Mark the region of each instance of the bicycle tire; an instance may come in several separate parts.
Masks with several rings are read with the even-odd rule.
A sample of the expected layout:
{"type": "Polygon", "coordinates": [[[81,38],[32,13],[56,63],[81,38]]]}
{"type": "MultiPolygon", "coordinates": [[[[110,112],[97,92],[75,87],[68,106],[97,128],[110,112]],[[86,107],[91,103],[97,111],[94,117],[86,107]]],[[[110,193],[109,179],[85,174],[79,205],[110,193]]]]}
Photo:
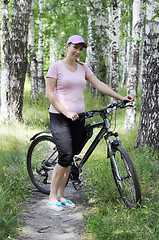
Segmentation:
{"type": "Polygon", "coordinates": [[[31,144],[28,150],[27,155],[27,170],[30,178],[33,184],[37,189],[43,193],[48,195],[50,194],[50,190],[52,177],[52,172],[57,163],[58,159],[58,154],[54,140],[52,136],[42,135],[44,136],[37,137],[31,144]]]}
{"type": "Polygon", "coordinates": [[[115,182],[121,197],[128,208],[132,208],[140,205],[141,203],[141,195],[140,186],[136,171],[130,157],[126,151],[122,146],[120,143],[119,145],[113,148],[113,154],[110,156],[111,162],[112,171],[115,182]]]}

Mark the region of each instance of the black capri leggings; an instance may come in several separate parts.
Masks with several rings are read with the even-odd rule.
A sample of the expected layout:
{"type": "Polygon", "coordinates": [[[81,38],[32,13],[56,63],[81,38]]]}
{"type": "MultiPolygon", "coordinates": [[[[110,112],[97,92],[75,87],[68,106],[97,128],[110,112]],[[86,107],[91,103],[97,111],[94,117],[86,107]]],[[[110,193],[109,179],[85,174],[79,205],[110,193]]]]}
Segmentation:
{"type": "Polygon", "coordinates": [[[58,152],[59,158],[58,164],[62,166],[62,167],[66,167],[70,166],[74,155],[78,154],[78,149],[81,143],[84,133],[84,126],[85,120],[80,121],[80,120],[73,121],[62,114],[50,113],[50,121],[52,133],[55,139],[56,144],[58,152]]]}

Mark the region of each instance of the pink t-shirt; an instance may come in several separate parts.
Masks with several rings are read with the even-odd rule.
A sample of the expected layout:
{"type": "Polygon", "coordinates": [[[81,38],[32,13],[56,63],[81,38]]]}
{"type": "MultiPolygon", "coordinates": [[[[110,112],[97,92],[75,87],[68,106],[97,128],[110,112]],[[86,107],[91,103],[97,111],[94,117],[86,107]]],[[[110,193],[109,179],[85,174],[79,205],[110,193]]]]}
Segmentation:
{"type": "MultiPolygon", "coordinates": [[[[77,68],[75,72],[71,72],[65,65],[61,60],[51,64],[48,72],[46,77],[49,77],[57,79],[56,84],[55,95],[62,104],[68,111],[75,112],[79,113],[85,111],[84,96],[83,91],[86,85],[86,79],[92,75],[94,73],[88,68],[89,67],[85,64],[82,65],[77,63],[77,68]]],[[[59,112],[52,104],[49,111],[53,113],[59,113],[59,112]]]]}

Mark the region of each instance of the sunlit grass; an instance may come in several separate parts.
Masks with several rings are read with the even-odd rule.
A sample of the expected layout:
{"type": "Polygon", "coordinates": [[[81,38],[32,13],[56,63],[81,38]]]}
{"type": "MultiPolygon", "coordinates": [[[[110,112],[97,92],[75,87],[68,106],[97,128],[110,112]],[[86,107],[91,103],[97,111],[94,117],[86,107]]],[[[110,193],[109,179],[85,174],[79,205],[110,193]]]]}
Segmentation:
{"type": "Polygon", "coordinates": [[[12,234],[17,226],[18,222],[17,221],[17,217],[20,206],[20,202],[23,201],[28,194],[27,191],[27,178],[25,162],[27,145],[27,132],[25,127],[21,124],[11,125],[0,125],[0,151],[1,155],[0,168],[0,195],[1,193],[0,202],[0,212],[3,213],[0,217],[0,239],[5,239],[5,236],[12,234]]]}

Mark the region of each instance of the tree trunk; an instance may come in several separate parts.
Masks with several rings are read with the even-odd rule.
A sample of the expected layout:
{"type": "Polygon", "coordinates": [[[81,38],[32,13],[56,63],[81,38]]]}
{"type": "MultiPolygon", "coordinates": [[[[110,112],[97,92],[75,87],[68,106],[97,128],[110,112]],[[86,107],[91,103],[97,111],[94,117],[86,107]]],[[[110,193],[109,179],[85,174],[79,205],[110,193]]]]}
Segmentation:
{"type": "MultiPolygon", "coordinates": [[[[2,101],[2,119],[5,120],[12,121],[16,120],[20,121],[22,118],[23,96],[25,77],[26,72],[27,68],[27,47],[28,29],[29,17],[31,5],[31,0],[14,0],[14,6],[12,12],[11,26],[10,30],[10,34],[6,27],[5,35],[3,37],[3,44],[2,48],[4,49],[2,55],[3,58],[2,61],[5,66],[7,66],[6,70],[7,78],[7,86],[8,90],[2,88],[2,93],[6,97],[9,92],[10,94],[6,99],[5,107],[2,101]],[[11,59],[8,61],[8,53],[11,59]],[[6,43],[4,43],[6,37],[6,43]],[[9,64],[9,69],[7,68],[9,64]]],[[[2,1],[2,7],[7,4],[7,1],[2,1]]],[[[6,22],[4,23],[7,27],[8,23],[9,19],[5,18],[6,22]]],[[[2,74],[4,75],[4,71],[2,74]]]]}
{"type": "Polygon", "coordinates": [[[37,64],[35,48],[35,33],[34,16],[34,0],[32,0],[32,8],[30,16],[29,36],[29,46],[30,64],[30,72],[31,90],[31,98],[34,102],[37,99],[38,95],[38,79],[37,64]]]}
{"type": "Polygon", "coordinates": [[[146,14],[145,40],[144,45],[144,60],[143,65],[144,65],[143,69],[142,96],[140,119],[139,127],[138,136],[136,144],[136,147],[143,146],[147,147],[148,146],[153,146],[154,148],[159,150],[159,120],[158,116],[159,102],[159,90],[158,92],[159,86],[159,47],[158,43],[159,35],[159,18],[152,19],[155,14],[155,10],[159,9],[159,3],[151,1],[147,1],[146,14]]]}
{"type": "Polygon", "coordinates": [[[136,107],[137,89],[138,83],[139,63],[139,50],[141,37],[142,29],[142,25],[140,19],[141,0],[134,0],[133,5],[133,17],[132,36],[132,43],[130,57],[130,61],[128,78],[127,83],[127,94],[132,96],[134,98],[133,107],[134,108],[130,108],[130,107],[126,109],[125,123],[125,127],[126,129],[133,128],[136,126],[136,107]]]}
{"type": "MultiPolygon", "coordinates": [[[[144,41],[145,25],[144,23],[143,28],[142,35],[141,39],[142,39],[140,44],[140,48],[139,57],[140,55],[139,64],[139,74],[138,85],[140,85],[141,87],[142,83],[143,67],[143,57],[144,41]]],[[[141,15],[140,19],[141,17],[141,22],[145,23],[143,22],[145,21],[144,18],[145,20],[146,9],[142,7],[141,10],[141,15]]],[[[143,7],[143,2],[145,1],[141,0],[142,5],[143,7]]]]}
{"type": "Polygon", "coordinates": [[[121,85],[121,89],[123,89],[127,82],[128,74],[129,59],[130,53],[130,40],[129,42],[130,36],[130,22],[128,22],[125,28],[125,31],[127,31],[128,36],[126,36],[125,49],[124,59],[123,64],[123,72],[121,85]]]}
{"type": "MultiPolygon", "coordinates": [[[[103,8],[102,1],[100,0],[90,0],[92,1],[88,1],[87,9],[88,13],[88,41],[89,45],[87,49],[87,57],[86,62],[87,64],[91,69],[94,73],[101,81],[106,82],[106,68],[105,64],[106,52],[105,44],[106,46],[105,40],[106,42],[106,18],[105,9],[103,8]]],[[[95,89],[91,86],[88,87],[90,87],[92,92],[97,93],[95,89]]]]}
{"type": "Polygon", "coordinates": [[[108,52],[107,55],[108,53],[107,58],[107,76],[109,85],[111,85],[112,69],[112,59],[111,55],[112,51],[112,46],[111,42],[112,36],[112,23],[111,25],[112,21],[113,14],[112,12],[113,10],[111,6],[109,7],[108,8],[108,12],[109,16],[108,18],[109,20],[108,25],[109,23],[108,33],[108,37],[109,39],[107,51],[108,52]]]}
{"type": "MultiPolygon", "coordinates": [[[[119,0],[113,0],[113,9],[112,30],[112,65],[111,82],[111,87],[114,91],[118,92],[119,78],[119,36],[120,24],[120,20],[119,15],[120,17],[119,10],[119,0]]],[[[111,99],[111,101],[114,101],[114,99],[111,99]]]]}
{"type": "Polygon", "coordinates": [[[11,60],[10,47],[9,28],[9,21],[8,2],[10,1],[2,0],[1,3],[1,115],[2,121],[6,121],[9,119],[10,115],[9,107],[10,101],[10,83],[9,79],[10,71],[10,64],[11,60]]]}
{"type": "Polygon", "coordinates": [[[45,91],[45,81],[43,71],[43,0],[39,0],[39,16],[40,14],[39,19],[39,34],[38,51],[38,87],[39,93],[44,93],[45,91]]]}
{"type": "Polygon", "coordinates": [[[50,41],[50,64],[56,61],[55,53],[54,52],[54,48],[55,42],[53,37],[51,34],[50,41]]]}

